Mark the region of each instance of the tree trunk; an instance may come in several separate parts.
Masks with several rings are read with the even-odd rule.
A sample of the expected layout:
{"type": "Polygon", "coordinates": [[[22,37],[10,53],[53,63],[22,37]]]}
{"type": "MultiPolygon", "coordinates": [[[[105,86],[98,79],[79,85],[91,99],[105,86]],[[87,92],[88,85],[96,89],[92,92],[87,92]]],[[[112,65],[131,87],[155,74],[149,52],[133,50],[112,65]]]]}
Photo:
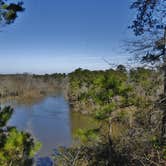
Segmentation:
{"type": "MultiPolygon", "coordinates": [[[[161,139],[162,145],[166,146],[166,100],[165,100],[164,104],[165,108],[164,106],[163,111],[162,126],[162,131],[161,135],[162,133],[161,137],[162,135],[161,139]]],[[[163,61],[164,65],[163,63],[164,75],[164,97],[166,97],[166,26],[164,29],[164,41],[163,56],[163,61]]]]}

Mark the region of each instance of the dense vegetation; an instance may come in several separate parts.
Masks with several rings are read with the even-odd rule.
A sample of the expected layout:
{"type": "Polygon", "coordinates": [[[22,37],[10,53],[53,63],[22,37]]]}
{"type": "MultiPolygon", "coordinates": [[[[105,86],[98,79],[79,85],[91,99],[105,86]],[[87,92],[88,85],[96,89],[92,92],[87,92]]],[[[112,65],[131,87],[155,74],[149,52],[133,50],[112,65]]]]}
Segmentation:
{"type": "Polygon", "coordinates": [[[105,118],[104,115],[110,115],[109,113],[118,108],[128,107],[133,105],[139,107],[145,107],[149,105],[151,101],[156,99],[160,92],[161,94],[162,89],[161,84],[162,86],[161,74],[157,70],[143,69],[145,68],[131,69],[128,73],[123,65],[117,66],[117,70],[112,69],[104,71],[92,71],[77,69],[74,73],[69,74],[70,82],[69,94],[69,98],[75,110],[78,108],[76,108],[77,104],[79,107],[78,112],[82,106],[81,112],[88,113],[95,114],[95,116],[101,119],[105,118]]]}
{"type": "MultiPolygon", "coordinates": [[[[162,72],[158,69],[135,68],[128,70],[122,65],[119,65],[116,70],[112,69],[104,71],[93,71],[78,69],[67,75],[56,74],[43,76],[37,75],[27,75],[21,76],[17,75],[13,76],[1,76],[2,80],[1,85],[6,78],[11,78],[12,82],[5,83],[2,85],[10,85],[10,91],[14,90],[13,82],[19,83],[24,87],[28,86],[29,89],[34,89],[37,84],[39,85],[38,89],[42,90],[45,85],[53,85],[54,89],[59,84],[61,84],[61,89],[65,88],[70,103],[73,111],[78,111],[93,117],[98,121],[99,127],[86,130],[80,130],[76,133],[82,143],[80,145],[76,145],[70,148],[60,148],[55,155],[55,165],[76,165],[104,165],[157,165],[164,165],[166,161],[166,151],[165,147],[161,145],[160,139],[161,135],[161,127],[162,115],[158,105],[159,104],[163,89],[163,85],[162,72]]],[[[30,164],[32,161],[31,155],[35,148],[34,140],[32,138],[29,134],[17,131],[17,129],[13,127],[4,127],[7,121],[10,117],[12,113],[12,109],[8,107],[1,111],[0,119],[1,133],[2,144],[1,142],[0,154],[2,165],[10,165],[8,164],[17,165],[23,162],[23,165],[30,164]]]]}
{"type": "Polygon", "coordinates": [[[120,65],[116,70],[111,69],[104,71],[91,71],[78,69],[74,72],[69,74],[69,99],[74,111],[79,111],[83,113],[89,114],[100,121],[100,127],[96,129],[92,129],[87,131],[79,131],[80,137],[86,139],[87,143],[83,142],[80,146],[67,149],[61,148],[55,160],[58,165],[133,165],[165,165],[166,159],[166,149],[160,144],[161,128],[161,113],[157,105],[159,99],[162,92],[163,86],[162,74],[161,74],[160,70],[155,69],[155,70],[141,68],[133,69],[127,71],[124,66],[120,65]]]}

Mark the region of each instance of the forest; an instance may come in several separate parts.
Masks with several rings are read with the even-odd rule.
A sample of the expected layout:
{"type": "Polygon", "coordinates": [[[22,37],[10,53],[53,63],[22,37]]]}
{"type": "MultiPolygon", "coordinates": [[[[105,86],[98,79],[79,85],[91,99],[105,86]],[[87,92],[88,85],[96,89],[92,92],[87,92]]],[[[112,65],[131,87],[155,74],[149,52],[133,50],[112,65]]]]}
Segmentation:
{"type": "MultiPolygon", "coordinates": [[[[134,0],[131,4],[130,9],[135,11],[135,18],[128,28],[133,32],[135,39],[127,42],[126,50],[137,62],[138,66],[130,67],[120,64],[105,70],[92,70],[79,68],[67,74],[63,73],[45,74],[0,74],[0,104],[9,99],[16,100],[24,100],[37,98],[60,92],[64,95],[69,104],[71,111],[80,113],[80,116],[85,115],[92,118],[97,122],[98,126],[88,129],[79,129],[77,132],[78,144],[69,146],[51,147],[56,149],[51,156],[52,165],[59,166],[166,166],[166,98],[166,9],[166,0],[134,0]]],[[[20,130],[16,127],[7,125],[15,110],[10,106],[2,106],[0,108],[0,165],[5,166],[30,166],[35,164],[35,158],[42,146],[41,142],[35,138],[29,132],[20,130]]],[[[14,23],[17,17],[26,9],[23,2],[11,2],[0,0],[0,25],[5,26],[14,23]]]]}
{"type": "MultiPolygon", "coordinates": [[[[79,130],[78,135],[81,142],[79,146],[68,148],[60,148],[54,157],[55,159],[55,165],[83,165],[109,165],[110,163],[113,165],[141,165],[142,162],[146,165],[153,165],[155,164],[165,165],[166,153],[165,149],[161,146],[160,142],[162,115],[160,110],[158,104],[162,95],[163,87],[163,79],[161,70],[156,68],[155,69],[135,68],[128,70],[122,65],[120,65],[115,69],[111,69],[104,71],[94,71],[84,70],[80,68],[65,76],[61,76],[63,79],[68,80],[67,97],[72,108],[72,111],[80,112],[89,116],[91,116],[98,121],[99,125],[98,127],[87,130],[79,130]]],[[[12,162],[14,166],[18,163],[27,163],[32,158],[31,151],[35,152],[33,149],[37,151],[40,147],[40,143],[34,143],[33,137],[25,133],[21,133],[14,128],[4,127],[7,121],[10,117],[13,110],[9,107],[5,107],[1,112],[1,141],[1,165],[8,165],[12,162]],[[16,157],[10,157],[17,150],[16,157]]],[[[46,76],[51,79],[56,79],[56,76],[46,76]]]]}

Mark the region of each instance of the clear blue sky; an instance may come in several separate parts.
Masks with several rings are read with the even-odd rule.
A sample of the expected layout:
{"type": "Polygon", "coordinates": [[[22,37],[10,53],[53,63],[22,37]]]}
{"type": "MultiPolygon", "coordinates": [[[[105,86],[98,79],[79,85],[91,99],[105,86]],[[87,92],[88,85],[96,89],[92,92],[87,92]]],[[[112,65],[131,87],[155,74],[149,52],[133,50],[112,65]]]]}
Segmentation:
{"type": "Polygon", "coordinates": [[[20,73],[24,72],[39,73],[70,72],[78,67],[92,69],[92,70],[109,68],[109,65],[104,62],[103,57],[113,63],[121,63],[126,62],[127,58],[124,52],[121,51],[122,41],[130,35],[127,28],[130,23],[133,16],[129,8],[131,0],[120,0],[122,1],[114,0],[50,0],[46,1],[38,0],[24,0],[25,4],[24,5],[26,9],[24,13],[21,13],[14,24],[4,27],[0,33],[0,73],[20,73]]]}

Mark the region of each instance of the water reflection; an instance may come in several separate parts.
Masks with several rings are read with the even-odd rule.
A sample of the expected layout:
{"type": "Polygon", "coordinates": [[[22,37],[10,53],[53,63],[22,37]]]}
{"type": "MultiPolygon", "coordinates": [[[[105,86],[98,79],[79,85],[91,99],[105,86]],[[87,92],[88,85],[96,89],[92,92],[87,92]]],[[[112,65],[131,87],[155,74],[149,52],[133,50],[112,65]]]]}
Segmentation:
{"type": "Polygon", "coordinates": [[[47,157],[52,155],[53,149],[54,149],[60,146],[64,146],[69,147],[74,141],[74,133],[80,128],[84,128],[88,129],[93,127],[95,123],[92,119],[86,116],[82,115],[78,113],[74,113],[70,110],[68,101],[60,94],[54,96],[48,96],[38,101],[38,100],[33,103],[29,104],[21,103],[14,103],[16,102],[10,103],[14,108],[14,113],[8,123],[9,126],[16,126],[19,130],[23,130],[31,133],[36,139],[41,141],[42,147],[38,154],[37,161],[38,165],[43,166],[41,165],[47,166],[46,163],[50,166],[51,160],[47,157]]]}

